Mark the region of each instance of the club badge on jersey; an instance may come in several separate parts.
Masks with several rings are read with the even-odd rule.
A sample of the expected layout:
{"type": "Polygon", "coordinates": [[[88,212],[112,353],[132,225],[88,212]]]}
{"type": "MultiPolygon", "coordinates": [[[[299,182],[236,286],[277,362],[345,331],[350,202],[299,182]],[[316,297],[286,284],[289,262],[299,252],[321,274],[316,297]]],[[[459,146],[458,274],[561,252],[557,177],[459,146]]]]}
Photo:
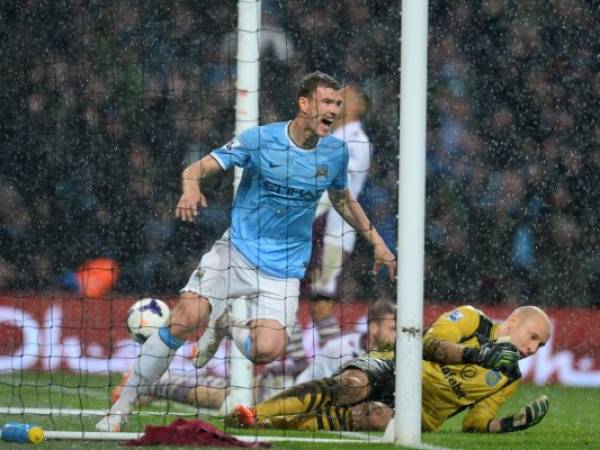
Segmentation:
{"type": "Polygon", "coordinates": [[[323,178],[328,176],[328,168],[327,164],[318,164],[316,170],[316,176],[319,177],[323,177],[323,178]]]}
{"type": "Polygon", "coordinates": [[[448,319],[453,322],[457,322],[461,319],[463,318],[463,314],[461,311],[457,310],[455,310],[448,315],[448,319]]]}

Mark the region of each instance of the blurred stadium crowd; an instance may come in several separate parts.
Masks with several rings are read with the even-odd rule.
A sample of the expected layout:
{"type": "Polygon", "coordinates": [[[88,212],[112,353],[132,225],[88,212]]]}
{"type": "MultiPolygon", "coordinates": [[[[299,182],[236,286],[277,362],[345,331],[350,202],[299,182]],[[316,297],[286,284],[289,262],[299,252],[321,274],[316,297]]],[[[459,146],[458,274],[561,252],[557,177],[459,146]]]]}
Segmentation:
{"type": "MultiPolygon", "coordinates": [[[[236,2],[162,1],[48,1],[5,1],[0,15],[0,240],[0,289],[48,291],[70,287],[66,275],[88,259],[99,256],[113,257],[122,267],[117,289],[123,292],[177,292],[204,250],[227,226],[231,187],[230,179],[209,182],[209,207],[196,225],[175,222],[173,212],[179,193],[179,175],[183,166],[228,141],[233,136],[235,92],[236,2]]],[[[598,2],[585,0],[482,0],[451,2],[430,0],[428,159],[426,234],[426,298],[433,301],[538,303],[557,305],[600,305],[600,122],[597,117],[600,82],[598,2]]],[[[306,72],[319,69],[361,86],[372,100],[365,126],[374,146],[368,183],[360,200],[389,245],[395,248],[398,135],[400,0],[276,1],[262,0],[261,122],[292,118],[295,111],[295,85],[306,72]]],[[[345,296],[370,299],[393,288],[371,277],[369,249],[359,241],[345,285],[345,296]]]]}

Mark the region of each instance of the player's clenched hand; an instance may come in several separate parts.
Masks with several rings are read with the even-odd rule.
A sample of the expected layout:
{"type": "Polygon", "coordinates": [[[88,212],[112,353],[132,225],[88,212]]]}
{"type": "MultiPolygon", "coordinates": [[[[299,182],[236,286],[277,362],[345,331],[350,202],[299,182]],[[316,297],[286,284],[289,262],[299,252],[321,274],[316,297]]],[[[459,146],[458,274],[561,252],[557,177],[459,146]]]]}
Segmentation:
{"type": "Polygon", "coordinates": [[[198,213],[198,207],[206,207],[207,203],[205,197],[201,191],[197,190],[196,192],[182,194],[176,208],[176,217],[184,221],[188,221],[190,222],[194,220],[198,213]]]}
{"type": "Polygon", "coordinates": [[[511,416],[500,419],[500,432],[510,432],[524,430],[539,423],[547,413],[549,409],[549,400],[547,396],[543,395],[529,403],[516,414],[511,416]]]}
{"type": "Polygon", "coordinates": [[[499,342],[489,342],[478,348],[464,347],[461,360],[465,363],[474,363],[486,368],[501,371],[509,371],[518,368],[519,353],[517,348],[513,345],[507,342],[497,343],[499,342]]]}
{"type": "Polygon", "coordinates": [[[396,272],[396,262],[394,254],[393,254],[382,241],[374,246],[374,256],[375,262],[373,268],[373,273],[377,274],[380,270],[383,265],[387,267],[390,281],[394,281],[396,272]]]}

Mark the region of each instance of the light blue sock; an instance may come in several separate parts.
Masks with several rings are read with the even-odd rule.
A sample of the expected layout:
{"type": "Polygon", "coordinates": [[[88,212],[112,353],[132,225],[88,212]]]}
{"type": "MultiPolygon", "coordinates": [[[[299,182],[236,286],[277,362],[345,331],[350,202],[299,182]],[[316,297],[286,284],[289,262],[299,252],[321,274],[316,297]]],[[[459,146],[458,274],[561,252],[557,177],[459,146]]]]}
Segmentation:
{"type": "Polygon", "coordinates": [[[185,341],[172,335],[170,332],[170,328],[167,324],[159,329],[158,333],[161,339],[170,349],[175,350],[179,349],[183,345],[185,341]]]}
{"type": "Polygon", "coordinates": [[[245,357],[251,361],[253,361],[254,356],[253,351],[253,344],[249,328],[246,326],[241,326],[237,325],[231,328],[231,337],[236,346],[245,357]]]}
{"type": "Polygon", "coordinates": [[[243,346],[244,350],[242,352],[246,358],[252,361],[254,356],[253,353],[253,345],[252,338],[249,334],[244,341],[243,346]]]}

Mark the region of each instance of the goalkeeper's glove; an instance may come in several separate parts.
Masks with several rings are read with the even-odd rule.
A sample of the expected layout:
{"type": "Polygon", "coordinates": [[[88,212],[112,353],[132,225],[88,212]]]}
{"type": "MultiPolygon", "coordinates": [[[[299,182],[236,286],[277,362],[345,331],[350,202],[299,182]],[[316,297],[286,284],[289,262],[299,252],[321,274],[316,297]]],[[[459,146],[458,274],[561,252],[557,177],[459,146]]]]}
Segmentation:
{"type": "Polygon", "coordinates": [[[543,395],[528,404],[515,415],[503,418],[500,421],[500,426],[501,432],[511,432],[524,430],[539,423],[547,413],[549,409],[549,400],[547,396],[543,395]]]}
{"type": "Polygon", "coordinates": [[[513,345],[507,342],[497,343],[499,342],[488,342],[478,348],[464,347],[462,354],[462,359],[463,363],[473,363],[489,369],[496,370],[504,372],[509,371],[513,371],[518,368],[519,353],[517,348],[513,345]]]}

